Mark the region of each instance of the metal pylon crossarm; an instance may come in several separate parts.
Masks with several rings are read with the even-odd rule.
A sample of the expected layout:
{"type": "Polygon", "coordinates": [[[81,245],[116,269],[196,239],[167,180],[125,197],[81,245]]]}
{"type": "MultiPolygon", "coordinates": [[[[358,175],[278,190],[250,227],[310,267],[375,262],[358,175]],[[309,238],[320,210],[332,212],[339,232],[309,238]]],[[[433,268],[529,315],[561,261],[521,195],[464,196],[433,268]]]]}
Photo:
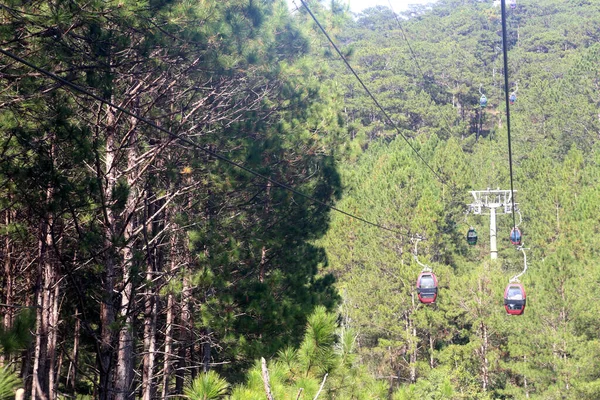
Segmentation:
{"type": "Polygon", "coordinates": [[[505,214],[509,214],[517,210],[516,203],[513,203],[512,198],[514,191],[509,190],[493,189],[486,189],[488,190],[470,191],[470,192],[474,199],[473,203],[467,205],[472,212],[478,215],[482,214],[484,208],[489,210],[490,220],[490,255],[491,259],[497,259],[497,253],[496,238],[497,234],[496,227],[496,210],[501,209],[505,214]],[[513,211],[513,204],[515,209],[513,211]]]}
{"type": "MultiPolygon", "coordinates": [[[[474,202],[468,205],[472,209],[475,214],[481,214],[483,208],[503,208],[504,213],[512,213],[512,190],[488,189],[486,190],[474,191],[470,191],[471,195],[473,196],[474,202]]],[[[516,202],[515,207],[516,209],[516,202]]]]}

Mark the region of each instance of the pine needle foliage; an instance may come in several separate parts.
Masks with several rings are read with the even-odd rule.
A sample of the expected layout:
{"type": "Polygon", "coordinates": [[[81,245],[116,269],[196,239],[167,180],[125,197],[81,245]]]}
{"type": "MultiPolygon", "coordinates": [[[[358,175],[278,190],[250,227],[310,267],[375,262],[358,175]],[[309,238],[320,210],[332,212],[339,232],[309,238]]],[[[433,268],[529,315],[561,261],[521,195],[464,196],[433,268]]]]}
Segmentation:
{"type": "Polygon", "coordinates": [[[13,400],[15,397],[15,390],[21,385],[21,381],[19,378],[17,373],[5,367],[0,369],[0,400],[13,400]]]}
{"type": "Polygon", "coordinates": [[[188,399],[195,400],[217,400],[222,398],[229,392],[229,385],[226,380],[219,376],[217,372],[211,370],[202,374],[192,381],[191,385],[184,389],[184,394],[188,399]]]}

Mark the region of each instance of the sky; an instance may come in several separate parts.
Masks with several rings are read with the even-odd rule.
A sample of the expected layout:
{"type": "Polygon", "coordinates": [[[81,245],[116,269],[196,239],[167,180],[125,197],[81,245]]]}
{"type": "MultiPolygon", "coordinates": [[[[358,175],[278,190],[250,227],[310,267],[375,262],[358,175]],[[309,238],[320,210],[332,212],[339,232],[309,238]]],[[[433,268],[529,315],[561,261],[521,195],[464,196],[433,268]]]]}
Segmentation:
{"type": "MultiPolygon", "coordinates": [[[[437,0],[340,0],[346,2],[350,4],[350,8],[353,13],[358,13],[367,8],[382,5],[390,8],[390,2],[394,12],[401,12],[406,10],[410,4],[424,4],[433,3],[437,0]]],[[[292,5],[293,0],[287,0],[288,4],[292,5]]],[[[297,0],[296,3],[301,4],[297,0]]]]}
{"type": "Polygon", "coordinates": [[[351,11],[357,13],[361,11],[366,8],[372,7],[377,5],[381,5],[389,7],[391,2],[394,12],[398,12],[405,11],[408,7],[409,4],[425,4],[435,2],[435,0],[369,0],[346,0],[350,5],[351,11]]]}

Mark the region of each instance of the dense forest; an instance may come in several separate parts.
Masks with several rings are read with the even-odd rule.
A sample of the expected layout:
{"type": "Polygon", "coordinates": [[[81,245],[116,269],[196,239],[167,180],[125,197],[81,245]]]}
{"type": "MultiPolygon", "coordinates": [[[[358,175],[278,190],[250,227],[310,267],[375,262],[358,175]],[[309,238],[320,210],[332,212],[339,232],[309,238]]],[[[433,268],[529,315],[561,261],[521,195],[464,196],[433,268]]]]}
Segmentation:
{"type": "Polygon", "coordinates": [[[593,0],[517,0],[516,9],[506,7],[506,44],[502,40],[501,6],[492,0],[442,0],[397,14],[382,5],[354,15],[338,0],[297,2],[291,9],[284,0],[88,0],[4,0],[0,6],[0,256],[3,270],[0,281],[0,399],[13,399],[18,387],[31,399],[349,399],[600,399],[600,307],[592,301],[600,295],[600,230],[600,50],[600,3],[593,0]],[[522,316],[506,315],[502,296],[509,279],[524,269],[524,256],[508,241],[514,215],[498,212],[498,260],[490,260],[489,216],[467,213],[471,190],[511,187],[505,93],[517,95],[510,111],[513,176],[529,270],[520,278],[527,291],[527,308],[522,316]],[[439,280],[439,295],[435,304],[420,304],[415,284],[423,263],[431,267],[439,280]],[[464,236],[472,225],[480,235],[478,245],[469,247],[464,236]],[[311,12],[338,47],[339,55],[314,21],[311,12]],[[503,68],[503,45],[508,49],[508,69],[503,68]],[[488,98],[487,107],[479,107],[482,93],[488,98]],[[361,85],[357,75],[376,99],[377,105],[361,85]]]}

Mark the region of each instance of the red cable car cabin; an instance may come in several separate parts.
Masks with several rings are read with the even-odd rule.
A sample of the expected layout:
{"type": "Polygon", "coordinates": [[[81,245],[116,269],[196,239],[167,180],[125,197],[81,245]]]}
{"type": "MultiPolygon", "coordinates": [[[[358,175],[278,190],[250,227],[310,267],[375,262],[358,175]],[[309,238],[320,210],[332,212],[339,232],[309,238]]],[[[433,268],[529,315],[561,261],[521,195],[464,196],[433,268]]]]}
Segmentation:
{"type": "Polygon", "coordinates": [[[438,284],[436,276],[431,272],[421,272],[417,280],[417,292],[420,302],[425,304],[434,303],[437,297],[438,289],[438,284]]]}
{"type": "Polygon", "coordinates": [[[526,304],[526,294],[523,285],[520,283],[511,283],[505,288],[504,299],[504,305],[507,313],[511,315],[523,315],[526,304]]]}
{"type": "Polygon", "coordinates": [[[516,227],[515,227],[511,230],[510,235],[510,240],[513,245],[515,245],[520,246],[522,242],[522,235],[520,230],[516,227]]]}

